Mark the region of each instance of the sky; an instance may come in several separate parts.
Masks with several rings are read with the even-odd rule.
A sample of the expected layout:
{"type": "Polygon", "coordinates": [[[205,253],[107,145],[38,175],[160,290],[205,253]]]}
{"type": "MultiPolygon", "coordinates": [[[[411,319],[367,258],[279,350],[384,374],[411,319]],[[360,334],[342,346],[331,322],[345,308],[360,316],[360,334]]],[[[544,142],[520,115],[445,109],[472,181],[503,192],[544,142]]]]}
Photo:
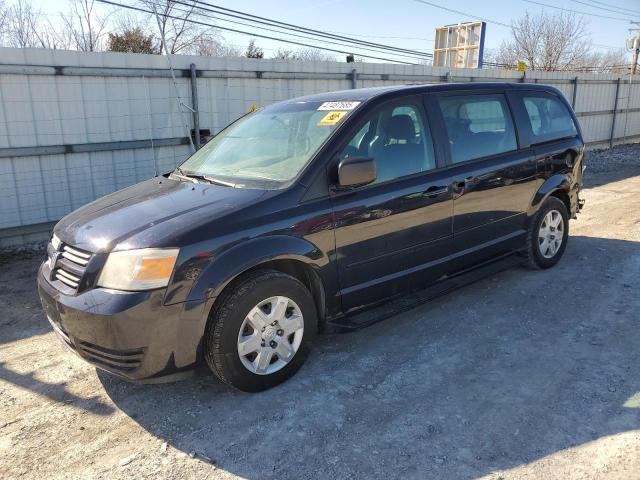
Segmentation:
{"type": "MultiPolygon", "coordinates": [[[[306,27],[354,37],[360,37],[364,40],[416,50],[432,51],[436,27],[449,24],[473,20],[483,16],[488,21],[484,48],[497,48],[502,41],[510,37],[510,28],[499,24],[509,24],[527,11],[534,13],[544,10],[550,13],[561,13],[556,9],[539,3],[586,13],[583,17],[587,23],[594,49],[623,48],[628,37],[631,19],[640,21],[640,0],[511,0],[507,1],[489,0],[430,0],[426,3],[416,0],[270,0],[206,0],[213,4],[306,27]],[[635,19],[630,11],[628,15],[612,12],[621,8],[636,11],[635,19]],[[466,14],[452,12],[445,9],[457,10],[466,14]]],[[[67,0],[33,0],[47,14],[54,18],[60,11],[68,11],[67,0]]],[[[265,56],[270,57],[278,48],[295,49],[301,48],[263,39],[256,39],[256,43],[265,50],[265,56]]],[[[222,32],[227,43],[243,47],[247,44],[249,36],[222,32]]],[[[256,28],[234,25],[218,20],[218,26],[258,31],[256,28]]],[[[132,4],[131,0],[112,0],[119,3],[132,4]]],[[[264,32],[267,36],[273,32],[264,32]]]]}

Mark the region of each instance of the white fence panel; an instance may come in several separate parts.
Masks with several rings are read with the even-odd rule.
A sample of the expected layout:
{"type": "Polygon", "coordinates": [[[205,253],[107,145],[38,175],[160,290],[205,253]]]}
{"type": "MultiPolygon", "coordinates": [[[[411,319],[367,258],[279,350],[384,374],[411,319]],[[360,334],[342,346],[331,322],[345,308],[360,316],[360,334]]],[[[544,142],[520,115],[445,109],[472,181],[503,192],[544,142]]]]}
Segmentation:
{"type": "Polygon", "coordinates": [[[254,104],[261,106],[293,97],[327,91],[389,85],[473,81],[522,81],[554,84],[575,106],[586,141],[597,147],[606,147],[611,143],[637,141],[640,137],[640,86],[623,76],[618,89],[618,76],[553,72],[526,72],[525,76],[516,71],[464,69],[390,64],[286,61],[261,59],[172,56],[170,60],[176,72],[176,85],[169,74],[169,60],[166,56],[110,53],[90,53],[37,49],[0,49],[0,246],[45,239],[52,223],[67,213],[101,196],[172,169],[189,154],[188,133],[193,127],[191,79],[187,72],[192,62],[196,66],[199,127],[215,133],[246,112],[254,104]],[[613,113],[617,90],[617,113],[613,113]]]}

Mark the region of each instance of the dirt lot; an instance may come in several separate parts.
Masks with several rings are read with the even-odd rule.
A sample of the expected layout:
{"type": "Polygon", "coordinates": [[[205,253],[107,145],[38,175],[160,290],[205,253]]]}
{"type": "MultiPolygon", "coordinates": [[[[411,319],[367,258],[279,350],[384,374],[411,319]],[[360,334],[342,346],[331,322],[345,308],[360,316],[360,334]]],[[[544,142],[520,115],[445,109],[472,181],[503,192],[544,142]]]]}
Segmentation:
{"type": "Polygon", "coordinates": [[[37,298],[34,278],[41,256],[1,261],[0,280],[0,478],[387,478],[441,478],[640,479],[640,145],[592,154],[587,172],[586,207],[579,220],[571,222],[571,238],[565,257],[555,268],[541,273],[514,268],[356,333],[320,336],[310,360],[293,380],[268,392],[252,395],[230,390],[205,373],[179,383],[152,386],[132,385],[99,373],[64,349],[47,324],[37,298]]]}

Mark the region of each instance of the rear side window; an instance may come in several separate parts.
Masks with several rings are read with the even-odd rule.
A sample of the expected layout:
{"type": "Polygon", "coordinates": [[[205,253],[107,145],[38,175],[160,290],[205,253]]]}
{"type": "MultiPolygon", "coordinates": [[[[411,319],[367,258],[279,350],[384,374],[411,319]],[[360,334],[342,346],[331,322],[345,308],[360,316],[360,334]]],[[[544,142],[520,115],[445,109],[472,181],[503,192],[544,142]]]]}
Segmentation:
{"type": "Polygon", "coordinates": [[[533,143],[537,143],[549,141],[561,138],[575,136],[577,132],[573,119],[567,107],[561,100],[556,97],[544,94],[533,94],[529,95],[523,95],[522,99],[529,118],[533,137],[533,143]]]}
{"type": "Polygon", "coordinates": [[[513,122],[504,95],[499,94],[444,96],[438,99],[447,130],[453,164],[487,156],[515,150],[517,145],[513,122]]]}

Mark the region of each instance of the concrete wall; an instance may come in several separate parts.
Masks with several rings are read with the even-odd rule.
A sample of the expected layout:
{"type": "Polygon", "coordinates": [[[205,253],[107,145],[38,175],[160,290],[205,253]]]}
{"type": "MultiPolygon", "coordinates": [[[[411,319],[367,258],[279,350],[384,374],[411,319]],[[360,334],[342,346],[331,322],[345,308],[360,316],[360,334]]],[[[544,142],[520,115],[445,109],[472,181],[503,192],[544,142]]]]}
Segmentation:
{"type": "MultiPolygon", "coordinates": [[[[189,66],[193,62],[198,70],[197,85],[200,127],[215,133],[248,110],[254,104],[261,106],[280,100],[317,92],[384,85],[468,81],[522,81],[522,74],[514,71],[440,68],[390,64],[319,62],[303,62],[263,59],[172,56],[170,60],[176,76],[175,84],[170,74],[168,57],[152,55],[0,48],[0,247],[46,239],[52,223],[67,213],[101,196],[171,169],[190,153],[187,133],[193,126],[193,114],[183,105],[192,106],[189,66]]],[[[613,143],[640,139],[640,85],[629,86],[629,78],[609,75],[527,72],[525,81],[555,84],[574,104],[587,141],[594,147],[606,147],[610,144],[617,90],[618,101],[613,143]]]]}

